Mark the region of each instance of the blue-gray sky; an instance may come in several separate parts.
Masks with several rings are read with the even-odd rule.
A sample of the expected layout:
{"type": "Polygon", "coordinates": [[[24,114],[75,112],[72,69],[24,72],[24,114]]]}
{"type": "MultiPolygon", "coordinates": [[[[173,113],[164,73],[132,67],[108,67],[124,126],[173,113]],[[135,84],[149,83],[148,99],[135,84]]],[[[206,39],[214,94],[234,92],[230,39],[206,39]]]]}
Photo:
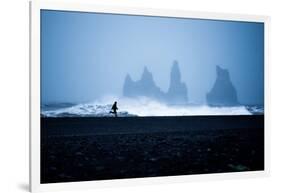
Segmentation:
{"type": "Polygon", "coordinates": [[[170,70],[174,60],[178,61],[181,72],[182,80],[187,85],[189,101],[197,103],[205,103],[205,95],[212,87],[215,81],[216,70],[215,66],[218,65],[229,70],[232,81],[238,92],[238,98],[241,103],[254,104],[263,104],[264,96],[264,27],[263,23],[190,19],[105,14],[41,10],[41,103],[56,102],[84,102],[96,100],[106,95],[122,95],[123,82],[128,72],[134,80],[139,79],[145,65],[152,72],[155,82],[163,91],[168,91],[170,70]]]}

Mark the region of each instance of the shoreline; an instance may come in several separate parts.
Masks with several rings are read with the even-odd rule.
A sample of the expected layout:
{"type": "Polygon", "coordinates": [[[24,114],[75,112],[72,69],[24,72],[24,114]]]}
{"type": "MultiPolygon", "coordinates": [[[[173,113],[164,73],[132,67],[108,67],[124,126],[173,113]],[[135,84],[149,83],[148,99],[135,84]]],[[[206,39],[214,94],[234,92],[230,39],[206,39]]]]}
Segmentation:
{"type": "Polygon", "coordinates": [[[230,116],[184,116],[154,117],[63,117],[53,118],[41,117],[41,137],[60,135],[76,135],[99,134],[143,133],[156,132],[172,132],[177,131],[181,132],[195,130],[210,130],[242,128],[252,129],[253,128],[264,128],[264,115],[240,115],[230,116]]]}

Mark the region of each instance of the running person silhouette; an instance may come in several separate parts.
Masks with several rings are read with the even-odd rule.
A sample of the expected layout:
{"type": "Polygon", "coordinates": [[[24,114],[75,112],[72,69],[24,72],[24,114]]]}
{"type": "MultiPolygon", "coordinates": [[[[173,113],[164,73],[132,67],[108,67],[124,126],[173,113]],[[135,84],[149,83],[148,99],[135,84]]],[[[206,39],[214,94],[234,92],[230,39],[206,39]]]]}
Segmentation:
{"type": "Polygon", "coordinates": [[[117,108],[117,103],[116,100],[112,106],[110,113],[114,114],[115,116],[116,117],[117,117],[117,113],[118,107],[117,108]]]}

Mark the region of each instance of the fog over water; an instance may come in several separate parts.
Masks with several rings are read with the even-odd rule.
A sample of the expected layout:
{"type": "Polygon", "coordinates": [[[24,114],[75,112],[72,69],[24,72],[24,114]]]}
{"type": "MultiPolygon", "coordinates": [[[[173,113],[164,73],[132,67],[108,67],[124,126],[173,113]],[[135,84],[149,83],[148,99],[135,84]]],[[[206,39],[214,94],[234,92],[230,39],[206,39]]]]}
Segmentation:
{"type": "Polygon", "coordinates": [[[145,66],[152,73],[155,84],[164,92],[168,92],[170,71],[174,60],[178,61],[182,80],[187,86],[189,102],[204,105],[206,101],[206,93],[210,91],[216,79],[216,66],[218,65],[229,71],[230,78],[237,91],[238,99],[241,104],[258,104],[263,105],[264,95],[264,75],[264,28],[263,23],[238,22],[207,20],[136,16],[55,11],[42,10],[41,15],[41,104],[56,102],[86,103],[101,100],[108,96],[122,97],[122,89],[126,75],[129,74],[133,80],[139,80],[145,66]]]}

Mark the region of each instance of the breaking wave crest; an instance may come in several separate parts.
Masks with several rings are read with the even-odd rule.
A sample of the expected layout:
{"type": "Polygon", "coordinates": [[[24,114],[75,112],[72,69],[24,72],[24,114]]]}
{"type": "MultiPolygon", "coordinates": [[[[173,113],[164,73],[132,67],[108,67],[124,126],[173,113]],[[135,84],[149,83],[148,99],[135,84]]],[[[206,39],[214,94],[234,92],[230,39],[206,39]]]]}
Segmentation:
{"type": "Polygon", "coordinates": [[[108,97],[108,98],[90,103],[80,104],[75,104],[65,107],[61,105],[57,105],[57,108],[47,109],[42,108],[41,111],[42,116],[47,117],[110,117],[115,115],[110,113],[111,108],[112,104],[115,100],[118,101],[118,117],[139,116],[185,116],[208,115],[249,115],[253,114],[248,107],[244,106],[222,107],[212,107],[205,105],[170,105],[146,98],[131,99],[127,98],[112,98],[108,97]]]}

